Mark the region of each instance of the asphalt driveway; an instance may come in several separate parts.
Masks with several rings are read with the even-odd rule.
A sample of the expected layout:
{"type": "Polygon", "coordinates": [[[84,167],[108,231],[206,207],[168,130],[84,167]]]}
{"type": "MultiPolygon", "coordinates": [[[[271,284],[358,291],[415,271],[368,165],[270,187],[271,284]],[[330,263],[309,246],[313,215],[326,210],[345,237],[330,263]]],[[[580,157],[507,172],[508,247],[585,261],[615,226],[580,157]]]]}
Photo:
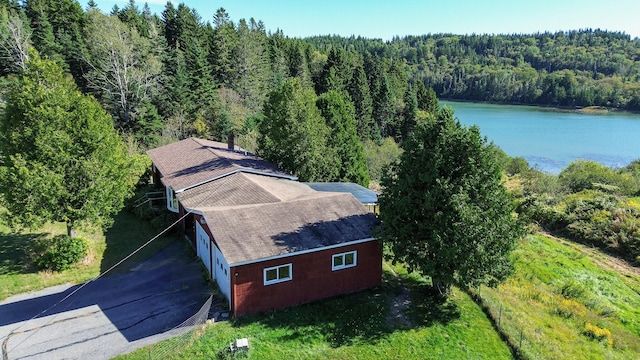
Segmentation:
{"type": "Polygon", "coordinates": [[[5,346],[7,359],[107,359],[174,335],[165,333],[196,313],[205,303],[211,294],[211,290],[205,282],[199,262],[190,256],[183,242],[175,241],[155,255],[127,273],[106,276],[88,284],[63,302],[34,319],[30,319],[55,304],[78,287],[69,285],[50,288],[37,292],[13,296],[0,303],[0,343],[5,346]]]}

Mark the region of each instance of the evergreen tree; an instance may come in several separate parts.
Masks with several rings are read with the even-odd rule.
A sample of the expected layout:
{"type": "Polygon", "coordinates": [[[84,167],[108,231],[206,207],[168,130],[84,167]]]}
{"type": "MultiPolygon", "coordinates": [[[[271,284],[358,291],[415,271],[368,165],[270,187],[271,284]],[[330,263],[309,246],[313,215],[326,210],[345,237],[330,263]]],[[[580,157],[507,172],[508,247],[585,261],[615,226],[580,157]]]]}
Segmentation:
{"type": "Polygon", "coordinates": [[[7,106],[0,128],[0,151],[3,155],[3,162],[0,168],[0,190],[4,205],[10,213],[8,217],[12,225],[38,226],[45,222],[66,222],[69,236],[74,236],[76,227],[89,222],[95,225],[110,224],[110,218],[122,208],[127,197],[133,194],[133,189],[145,167],[136,165],[126,152],[126,147],[115,130],[110,117],[92,97],[81,94],[72,80],[64,75],[62,70],[54,61],[40,59],[34,51],[27,67],[12,83],[7,98],[7,106]]]}
{"type": "Polygon", "coordinates": [[[431,114],[435,114],[439,106],[438,99],[435,92],[432,88],[427,89],[422,81],[417,81],[415,84],[415,89],[417,101],[417,105],[418,109],[426,112],[431,114]]]}
{"type": "Polygon", "coordinates": [[[496,152],[492,144],[486,144],[477,127],[466,128],[453,118],[453,112],[449,107],[438,111],[434,120],[418,124],[412,133],[402,146],[404,151],[399,162],[392,165],[382,180],[383,194],[379,197],[381,226],[379,235],[390,248],[393,260],[406,264],[409,270],[431,278],[432,286],[443,294],[448,294],[451,285],[466,287],[481,284],[494,285],[505,278],[513,268],[509,256],[519,237],[524,234],[522,226],[513,215],[514,203],[502,183],[502,170],[495,156],[496,152]]]}
{"type": "Polygon", "coordinates": [[[331,132],[327,146],[337,152],[337,161],[338,173],[336,179],[328,179],[332,181],[339,181],[354,182],[368,188],[370,179],[367,170],[367,162],[363,146],[358,137],[355,116],[355,110],[347,95],[334,90],[330,90],[319,97],[317,101],[317,105],[331,132]]]}
{"type": "Polygon", "coordinates": [[[402,113],[402,121],[400,127],[400,134],[398,142],[401,142],[408,138],[410,133],[416,125],[418,114],[418,108],[416,94],[414,90],[413,86],[408,86],[406,91],[404,95],[404,107],[402,113]]]}
{"type": "Polygon", "coordinates": [[[324,181],[335,178],[337,172],[334,152],[327,145],[330,131],[316,106],[316,96],[313,89],[302,87],[300,79],[294,78],[286,81],[278,88],[270,92],[264,106],[264,116],[259,121],[258,153],[261,157],[294,174],[302,181],[324,181]]]}
{"type": "Polygon", "coordinates": [[[373,121],[372,116],[373,106],[373,102],[366,75],[362,66],[358,65],[354,69],[347,89],[355,107],[355,115],[357,122],[357,131],[359,138],[363,141],[371,138],[372,125],[373,121]]]}
{"type": "Polygon", "coordinates": [[[230,19],[228,14],[224,8],[219,8],[216,12],[213,18],[213,30],[212,35],[208,36],[210,49],[209,54],[209,62],[211,65],[215,81],[221,86],[230,87],[236,76],[236,65],[233,53],[239,40],[234,24],[230,19]]]}

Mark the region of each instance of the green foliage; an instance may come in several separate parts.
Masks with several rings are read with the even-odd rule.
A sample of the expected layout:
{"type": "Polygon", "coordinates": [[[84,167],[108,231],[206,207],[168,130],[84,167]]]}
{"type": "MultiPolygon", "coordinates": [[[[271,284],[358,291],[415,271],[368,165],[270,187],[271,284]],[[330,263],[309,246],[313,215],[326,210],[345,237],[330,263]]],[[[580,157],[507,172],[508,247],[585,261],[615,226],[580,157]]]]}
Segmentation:
{"type": "Polygon", "coordinates": [[[41,240],[37,249],[38,253],[35,262],[40,269],[60,272],[70,268],[81,260],[87,255],[88,249],[88,242],[82,238],[76,237],[72,237],[65,235],[58,235],[51,239],[41,240]]]}
{"type": "Polygon", "coordinates": [[[339,181],[354,182],[368,188],[370,179],[368,173],[366,159],[363,146],[358,137],[357,128],[354,112],[354,107],[348,99],[348,95],[334,90],[330,90],[319,97],[316,103],[331,132],[327,145],[337,152],[338,167],[339,167],[337,176],[327,181],[339,181]]]}
{"type": "Polygon", "coordinates": [[[361,53],[379,54],[385,59],[402,59],[407,65],[409,77],[434,89],[438,96],[453,99],[499,102],[539,104],[574,107],[579,106],[600,106],[640,110],[640,89],[638,82],[640,67],[635,58],[640,44],[627,34],[594,29],[549,33],[497,35],[481,34],[462,35],[448,34],[438,34],[398,37],[387,43],[377,40],[351,37],[323,36],[314,37],[307,40],[319,48],[333,47],[358,49],[361,53]]]}
{"type": "MultiPolygon", "coordinates": [[[[230,354],[222,352],[236,338],[248,338],[250,347],[247,354],[250,359],[441,359],[487,358],[494,359],[512,359],[509,349],[500,338],[483,312],[466,293],[455,289],[451,298],[446,301],[425,292],[421,285],[425,280],[400,270],[400,266],[394,267],[397,277],[385,265],[384,278],[388,279],[383,286],[360,292],[281,310],[234,319],[206,326],[204,333],[191,343],[169,355],[173,359],[210,359],[243,358],[246,354],[237,353],[236,357],[224,357],[230,354]],[[406,309],[395,314],[403,287],[406,286],[406,309]],[[397,320],[402,317],[405,322],[397,320]]],[[[121,356],[116,359],[147,359],[157,349],[152,345],[121,356]]],[[[165,348],[161,342],[158,348],[165,348]]]]}
{"type": "Polygon", "coordinates": [[[5,205],[10,213],[8,217],[12,224],[32,227],[48,222],[66,222],[71,230],[82,223],[105,225],[110,224],[110,217],[122,208],[125,200],[130,195],[142,171],[128,155],[124,144],[114,128],[110,117],[93,98],[80,93],[71,79],[63,75],[62,70],[55,62],[40,59],[34,52],[26,68],[11,84],[7,99],[7,105],[0,130],[0,152],[4,156],[0,174],[0,190],[5,205]]]}
{"type": "Polygon", "coordinates": [[[402,150],[392,138],[388,137],[383,140],[378,144],[371,140],[367,140],[364,144],[365,151],[367,159],[367,166],[372,180],[380,181],[384,172],[386,167],[395,162],[399,159],[402,152],[402,150]]]}
{"type": "Polygon", "coordinates": [[[632,198],[628,198],[625,194],[635,194],[640,177],[633,164],[626,168],[614,170],[593,162],[580,160],[572,163],[557,176],[531,171],[525,173],[523,185],[525,198],[520,207],[520,213],[549,230],[559,230],[576,240],[589,243],[618,253],[631,260],[640,255],[640,204],[632,198]]]}
{"type": "Polygon", "coordinates": [[[448,107],[439,111],[435,120],[417,126],[411,137],[403,143],[403,152],[398,163],[393,164],[382,180],[383,192],[379,200],[380,205],[381,237],[390,248],[393,260],[407,264],[410,271],[416,270],[422,275],[431,277],[433,286],[444,292],[453,284],[465,287],[482,283],[494,285],[509,274],[511,267],[509,255],[518,237],[523,234],[522,226],[513,215],[514,203],[502,183],[502,170],[496,160],[494,146],[486,144],[476,127],[466,128],[453,118],[453,113],[448,107]]]}
{"type": "Polygon", "coordinates": [[[330,149],[327,145],[330,131],[316,105],[316,96],[312,89],[303,87],[299,79],[292,79],[284,82],[281,86],[270,93],[264,105],[264,116],[259,123],[258,154],[282,168],[298,176],[301,181],[321,181],[335,178],[338,168],[334,149],[330,149]]]}
{"type": "Polygon", "coordinates": [[[623,195],[630,195],[635,194],[638,190],[637,185],[630,174],[614,170],[595,161],[577,160],[570,164],[567,168],[563,169],[559,175],[559,180],[561,184],[567,187],[571,192],[576,193],[583,190],[599,188],[606,191],[623,195]]]}
{"type": "Polygon", "coordinates": [[[511,343],[519,347],[518,352],[524,359],[566,359],[583,358],[586,354],[595,359],[634,359],[640,351],[640,294],[640,277],[636,269],[592,248],[558,238],[539,236],[529,236],[521,240],[513,254],[516,271],[506,282],[495,289],[482,287],[480,291],[483,302],[498,325],[511,343]],[[608,329],[614,346],[610,347],[607,340],[600,342],[585,333],[586,324],[593,324],[602,329],[608,329]],[[562,291],[573,297],[568,299],[561,295],[562,291]]]}

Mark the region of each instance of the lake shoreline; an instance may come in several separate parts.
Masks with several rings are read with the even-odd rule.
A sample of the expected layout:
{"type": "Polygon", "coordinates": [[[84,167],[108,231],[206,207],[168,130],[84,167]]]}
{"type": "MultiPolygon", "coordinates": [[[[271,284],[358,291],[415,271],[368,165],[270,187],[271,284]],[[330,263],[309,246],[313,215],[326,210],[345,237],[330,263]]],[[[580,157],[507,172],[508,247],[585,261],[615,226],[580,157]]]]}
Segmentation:
{"type": "Polygon", "coordinates": [[[570,113],[594,115],[623,114],[636,115],[640,115],[640,111],[634,111],[602,106],[562,106],[548,105],[524,103],[502,102],[481,101],[475,100],[470,100],[447,98],[440,98],[439,100],[447,102],[468,103],[495,105],[505,106],[528,107],[536,108],[542,111],[565,113],[570,113]]]}
{"type": "Polygon", "coordinates": [[[558,111],[557,108],[525,105],[508,105],[483,102],[469,102],[442,100],[442,104],[453,107],[455,117],[466,126],[476,125],[480,128],[481,134],[505,151],[509,156],[525,158],[531,166],[536,167],[540,170],[556,174],[560,172],[573,161],[581,159],[595,161],[612,168],[621,168],[640,158],[640,144],[637,140],[637,136],[640,132],[640,115],[627,112],[607,112],[606,114],[592,113],[595,109],[584,109],[580,112],[573,110],[558,111]]]}

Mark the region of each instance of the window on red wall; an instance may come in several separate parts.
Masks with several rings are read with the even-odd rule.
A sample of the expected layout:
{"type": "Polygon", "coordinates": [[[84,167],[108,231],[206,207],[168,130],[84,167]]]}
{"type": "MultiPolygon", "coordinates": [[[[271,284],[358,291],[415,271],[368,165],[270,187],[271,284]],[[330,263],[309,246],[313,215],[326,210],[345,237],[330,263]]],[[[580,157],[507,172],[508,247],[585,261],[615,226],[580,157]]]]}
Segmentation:
{"type": "Polygon", "coordinates": [[[292,264],[287,264],[278,266],[264,269],[264,285],[269,285],[286,281],[292,280],[292,264]]]}
{"type": "Polygon", "coordinates": [[[357,251],[348,252],[332,255],[332,269],[333,271],[357,266],[357,251]]]}

